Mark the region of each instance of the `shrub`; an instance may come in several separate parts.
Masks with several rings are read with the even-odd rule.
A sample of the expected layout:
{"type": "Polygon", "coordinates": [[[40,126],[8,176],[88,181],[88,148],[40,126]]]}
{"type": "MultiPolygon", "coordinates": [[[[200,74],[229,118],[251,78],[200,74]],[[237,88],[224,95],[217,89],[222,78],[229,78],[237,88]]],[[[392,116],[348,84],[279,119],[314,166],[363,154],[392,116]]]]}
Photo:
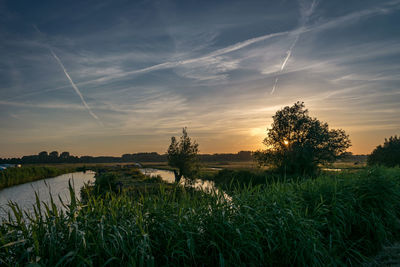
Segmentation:
{"type": "Polygon", "coordinates": [[[368,157],[367,161],[368,165],[381,165],[389,167],[400,166],[400,138],[396,136],[392,137],[388,138],[390,139],[385,139],[383,146],[381,145],[377,146],[374,150],[368,157]]]}
{"type": "Polygon", "coordinates": [[[116,173],[112,172],[100,172],[102,173],[97,173],[95,176],[94,191],[100,194],[102,194],[108,191],[110,191],[115,192],[117,187],[117,179],[118,179],[120,175],[116,173]]]}

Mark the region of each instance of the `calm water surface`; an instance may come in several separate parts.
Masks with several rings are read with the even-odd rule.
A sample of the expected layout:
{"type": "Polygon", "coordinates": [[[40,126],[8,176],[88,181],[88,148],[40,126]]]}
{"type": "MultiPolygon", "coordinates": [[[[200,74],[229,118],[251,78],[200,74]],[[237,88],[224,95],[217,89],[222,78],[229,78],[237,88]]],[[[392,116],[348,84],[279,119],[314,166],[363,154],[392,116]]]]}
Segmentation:
{"type": "MultiPolygon", "coordinates": [[[[157,176],[157,175],[161,176],[162,180],[163,180],[170,183],[174,183],[175,179],[174,173],[172,171],[155,169],[150,168],[141,169],[141,171],[146,175],[153,176],[157,176]]],[[[213,181],[209,181],[198,179],[197,178],[194,182],[193,187],[203,190],[207,192],[214,190],[218,191],[215,186],[213,181]]],[[[180,184],[184,184],[186,181],[183,177],[180,182],[180,184]]]]}
{"type": "MultiPolygon", "coordinates": [[[[41,201],[48,203],[50,202],[50,195],[52,196],[55,203],[59,208],[63,208],[58,196],[61,198],[64,203],[69,203],[70,199],[68,184],[68,180],[73,183],[76,196],[80,198],[80,190],[84,183],[94,182],[94,178],[95,172],[87,171],[86,173],[80,172],[66,174],[55,177],[14,186],[0,190],[0,218],[6,216],[8,210],[10,210],[7,204],[10,201],[17,203],[22,209],[32,211],[32,206],[36,203],[35,192],[37,192],[41,201]]],[[[174,173],[172,171],[147,168],[142,168],[140,172],[150,176],[161,176],[164,181],[171,183],[175,181],[174,173]]],[[[197,178],[192,186],[199,189],[209,192],[213,190],[218,191],[212,181],[204,181],[197,178]]],[[[180,183],[184,184],[187,181],[183,178],[180,183]]]]}
{"type": "Polygon", "coordinates": [[[32,210],[32,206],[36,201],[35,196],[35,192],[37,192],[41,201],[48,203],[50,202],[50,193],[53,198],[55,203],[58,207],[62,206],[58,196],[60,196],[64,203],[69,203],[70,198],[69,194],[68,183],[69,179],[73,183],[76,195],[79,199],[80,195],[80,189],[85,183],[94,181],[95,172],[87,171],[86,173],[78,172],[66,174],[55,177],[14,186],[0,190],[0,217],[4,217],[9,209],[8,204],[9,200],[17,203],[22,209],[32,210]]]}

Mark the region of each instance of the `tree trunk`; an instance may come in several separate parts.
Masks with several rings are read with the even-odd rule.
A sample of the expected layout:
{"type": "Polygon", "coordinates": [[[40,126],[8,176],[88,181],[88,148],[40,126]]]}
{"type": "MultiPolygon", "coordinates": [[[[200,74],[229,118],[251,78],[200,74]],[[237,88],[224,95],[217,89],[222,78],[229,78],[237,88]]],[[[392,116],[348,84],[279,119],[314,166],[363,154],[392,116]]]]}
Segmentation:
{"type": "Polygon", "coordinates": [[[181,175],[177,170],[174,170],[175,180],[176,183],[179,183],[182,177],[182,173],[181,175]]]}

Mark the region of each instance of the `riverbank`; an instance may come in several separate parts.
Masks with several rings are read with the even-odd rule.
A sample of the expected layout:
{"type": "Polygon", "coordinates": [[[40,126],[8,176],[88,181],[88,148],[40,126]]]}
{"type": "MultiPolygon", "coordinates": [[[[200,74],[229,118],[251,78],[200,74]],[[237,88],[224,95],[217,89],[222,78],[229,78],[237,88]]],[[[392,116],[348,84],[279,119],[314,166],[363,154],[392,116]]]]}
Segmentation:
{"type": "Polygon", "coordinates": [[[34,209],[33,207],[37,200],[36,197],[40,200],[42,204],[50,205],[55,204],[58,208],[63,209],[63,203],[68,204],[70,200],[69,184],[71,184],[75,192],[78,199],[80,199],[80,189],[86,184],[93,182],[95,173],[90,171],[84,172],[76,172],[64,174],[57,176],[26,183],[17,185],[2,189],[0,192],[0,221],[8,216],[8,212],[13,212],[9,205],[10,201],[17,204],[24,211],[34,214],[34,209]]]}
{"type": "MultiPolygon", "coordinates": [[[[386,244],[400,239],[400,169],[373,168],[354,173],[338,173],[300,181],[280,182],[257,186],[249,185],[233,188],[229,193],[230,199],[226,200],[222,191],[207,193],[178,186],[167,188],[161,183],[153,187],[152,192],[105,194],[101,197],[89,197],[84,206],[77,200],[71,202],[63,213],[51,205],[44,216],[36,215],[25,221],[7,221],[0,225],[0,258],[3,265],[32,263],[36,262],[42,265],[77,265],[84,261],[89,265],[202,265],[206,266],[225,265],[235,265],[296,266],[359,265],[369,261],[386,244]]],[[[22,211],[15,209],[16,218],[21,217],[22,211]]]]}
{"type": "Polygon", "coordinates": [[[0,171],[0,190],[9,187],[25,183],[53,177],[75,171],[75,168],[70,167],[66,166],[62,167],[40,166],[24,166],[19,168],[15,167],[8,168],[0,171]]]}

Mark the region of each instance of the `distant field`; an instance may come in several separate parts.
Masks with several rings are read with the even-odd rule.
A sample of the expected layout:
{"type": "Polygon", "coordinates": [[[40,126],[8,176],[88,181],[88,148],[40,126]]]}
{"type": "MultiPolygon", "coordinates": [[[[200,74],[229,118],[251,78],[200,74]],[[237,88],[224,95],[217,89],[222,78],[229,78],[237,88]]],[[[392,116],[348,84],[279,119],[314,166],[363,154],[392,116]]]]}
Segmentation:
{"type": "MultiPolygon", "coordinates": [[[[223,161],[219,162],[201,162],[202,167],[208,172],[218,171],[220,169],[245,170],[259,169],[255,161],[246,161],[242,162],[238,161],[223,161]]],[[[112,162],[110,163],[66,163],[44,164],[30,164],[33,166],[46,166],[61,167],[63,168],[67,166],[68,167],[76,168],[84,166],[88,168],[92,167],[111,166],[121,166],[132,165],[136,162],[126,162],[122,163],[112,162]]],[[[322,168],[329,169],[360,169],[366,167],[366,162],[356,162],[358,161],[344,162],[339,161],[337,162],[321,166],[322,168]]],[[[141,165],[146,168],[154,168],[158,169],[171,170],[171,167],[168,166],[167,162],[140,162],[141,165]]]]}

